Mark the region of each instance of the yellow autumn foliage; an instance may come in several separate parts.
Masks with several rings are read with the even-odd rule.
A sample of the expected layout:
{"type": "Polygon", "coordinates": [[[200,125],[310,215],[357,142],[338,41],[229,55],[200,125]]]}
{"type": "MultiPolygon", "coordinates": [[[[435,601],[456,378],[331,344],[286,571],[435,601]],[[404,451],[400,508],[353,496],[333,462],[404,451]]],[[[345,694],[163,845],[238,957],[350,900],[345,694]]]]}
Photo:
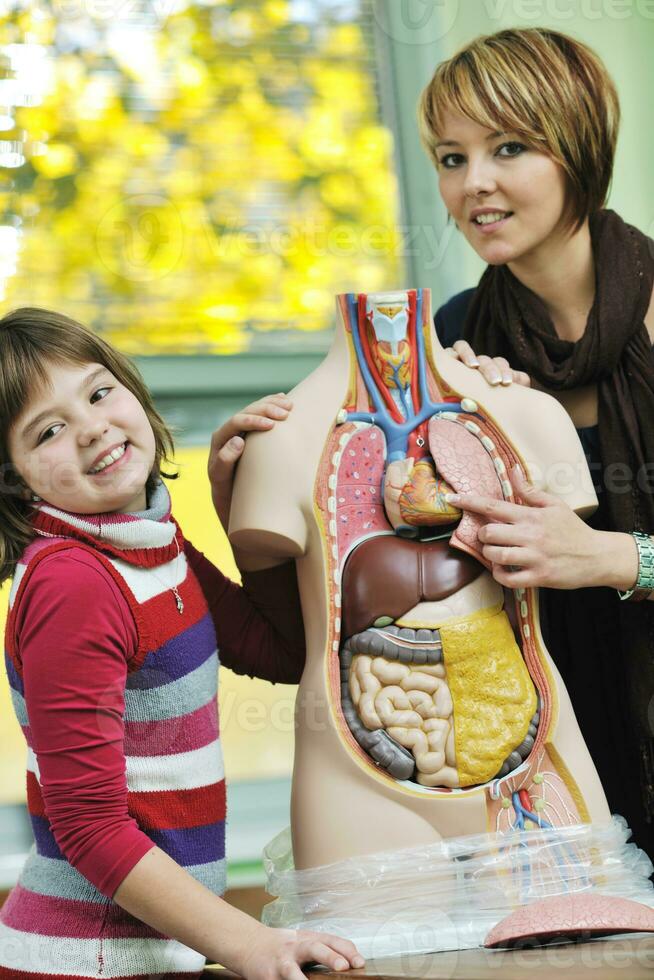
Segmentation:
{"type": "Polygon", "coordinates": [[[398,209],[390,133],[381,125],[376,99],[370,23],[340,15],[322,0],[312,0],[317,15],[296,21],[292,0],[238,0],[144,5],[154,13],[147,22],[140,4],[121,4],[111,19],[100,2],[74,6],[77,19],[66,20],[68,5],[40,3],[3,11],[0,21],[0,45],[41,44],[41,88],[12,62],[7,75],[39,96],[9,110],[16,127],[5,137],[21,143],[24,164],[0,171],[5,223],[18,228],[16,268],[1,281],[4,309],[29,303],[59,309],[87,322],[130,353],[233,353],[245,350],[275,330],[313,331],[331,326],[334,292],[378,289],[401,282],[397,227],[398,209]]]}

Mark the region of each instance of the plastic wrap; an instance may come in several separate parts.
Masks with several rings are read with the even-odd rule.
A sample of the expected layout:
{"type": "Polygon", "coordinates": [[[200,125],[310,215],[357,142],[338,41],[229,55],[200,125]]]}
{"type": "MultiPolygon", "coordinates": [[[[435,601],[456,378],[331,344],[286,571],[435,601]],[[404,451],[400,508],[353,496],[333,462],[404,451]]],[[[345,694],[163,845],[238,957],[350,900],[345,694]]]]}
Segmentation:
{"type": "Polygon", "coordinates": [[[352,939],[366,958],[471,948],[481,945],[490,929],[516,908],[550,896],[588,891],[637,901],[654,908],[654,890],[648,878],[654,868],[646,854],[628,841],[630,832],[624,819],[616,814],[610,822],[457,837],[428,845],[366,855],[307,870],[294,871],[290,832],[288,828],[271,841],[263,851],[268,893],[278,897],[264,908],[262,921],[269,926],[326,931],[352,939]]]}

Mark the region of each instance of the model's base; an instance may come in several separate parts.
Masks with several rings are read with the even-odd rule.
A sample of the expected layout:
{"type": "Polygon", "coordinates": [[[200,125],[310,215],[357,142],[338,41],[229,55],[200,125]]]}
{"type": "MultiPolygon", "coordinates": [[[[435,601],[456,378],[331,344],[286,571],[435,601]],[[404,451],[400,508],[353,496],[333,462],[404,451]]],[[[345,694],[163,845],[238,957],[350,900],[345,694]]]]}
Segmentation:
{"type": "Polygon", "coordinates": [[[293,868],[290,834],[286,831],[269,844],[263,855],[268,878],[266,890],[278,898],[263,909],[263,923],[277,927],[330,932],[353,940],[364,957],[374,959],[401,954],[441,952],[486,946],[537,945],[562,937],[569,941],[625,932],[654,932],[654,890],[649,879],[653,865],[645,854],[627,841],[630,835],[624,819],[615,815],[610,822],[456,837],[426,845],[366,855],[299,871],[293,868]]]}
{"type": "Polygon", "coordinates": [[[618,933],[641,932],[654,932],[654,910],[643,904],[626,899],[591,893],[556,896],[532,903],[510,914],[495,926],[486,937],[485,944],[486,948],[507,948],[542,945],[557,941],[571,941],[602,937],[618,933]]]}

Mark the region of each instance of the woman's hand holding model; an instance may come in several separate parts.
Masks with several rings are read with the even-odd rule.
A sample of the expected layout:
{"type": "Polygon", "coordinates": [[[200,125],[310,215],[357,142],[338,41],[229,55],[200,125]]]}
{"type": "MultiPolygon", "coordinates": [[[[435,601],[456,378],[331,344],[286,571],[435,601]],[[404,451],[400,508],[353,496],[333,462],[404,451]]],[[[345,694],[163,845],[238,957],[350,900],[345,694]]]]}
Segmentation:
{"type": "Polygon", "coordinates": [[[606,586],[626,590],[634,584],[638,573],[638,554],[633,538],[630,534],[596,530],[590,527],[566,504],[554,495],[537,489],[528,482],[517,465],[511,473],[511,481],[519,503],[512,503],[475,494],[448,494],[448,500],[460,508],[485,518],[489,522],[480,529],[478,536],[484,557],[492,564],[492,573],[497,583],[510,588],[546,587],[560,589],[573,589],[585,586],[606,586]]]}

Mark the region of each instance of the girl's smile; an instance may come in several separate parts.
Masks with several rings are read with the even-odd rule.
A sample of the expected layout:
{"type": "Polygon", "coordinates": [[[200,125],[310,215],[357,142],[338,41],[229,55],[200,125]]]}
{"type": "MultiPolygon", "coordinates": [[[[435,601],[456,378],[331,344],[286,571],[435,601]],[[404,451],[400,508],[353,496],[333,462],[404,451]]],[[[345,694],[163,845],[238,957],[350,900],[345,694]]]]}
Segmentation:
{"type": "Polygon", "coordinates": [[[147,505],[145,485],[155,460],[155,437],[145,412],[138,399],[101,364],[51,363],[48,368],[49,388],[35,393],[13,426],[9,438],[10,454],[15,468],[31,491],[53,506],[75,513],[123,512],[143,510],[147,505]]]}
{"type": "Polygon", "coordinates": [[[129,443],[125,442],[112,448],[105,454],[100,453],[89,472],[90,475],[98,475],[105,474],[110,470],[114,470],[123,459],[128,455],[129,443]]]}

